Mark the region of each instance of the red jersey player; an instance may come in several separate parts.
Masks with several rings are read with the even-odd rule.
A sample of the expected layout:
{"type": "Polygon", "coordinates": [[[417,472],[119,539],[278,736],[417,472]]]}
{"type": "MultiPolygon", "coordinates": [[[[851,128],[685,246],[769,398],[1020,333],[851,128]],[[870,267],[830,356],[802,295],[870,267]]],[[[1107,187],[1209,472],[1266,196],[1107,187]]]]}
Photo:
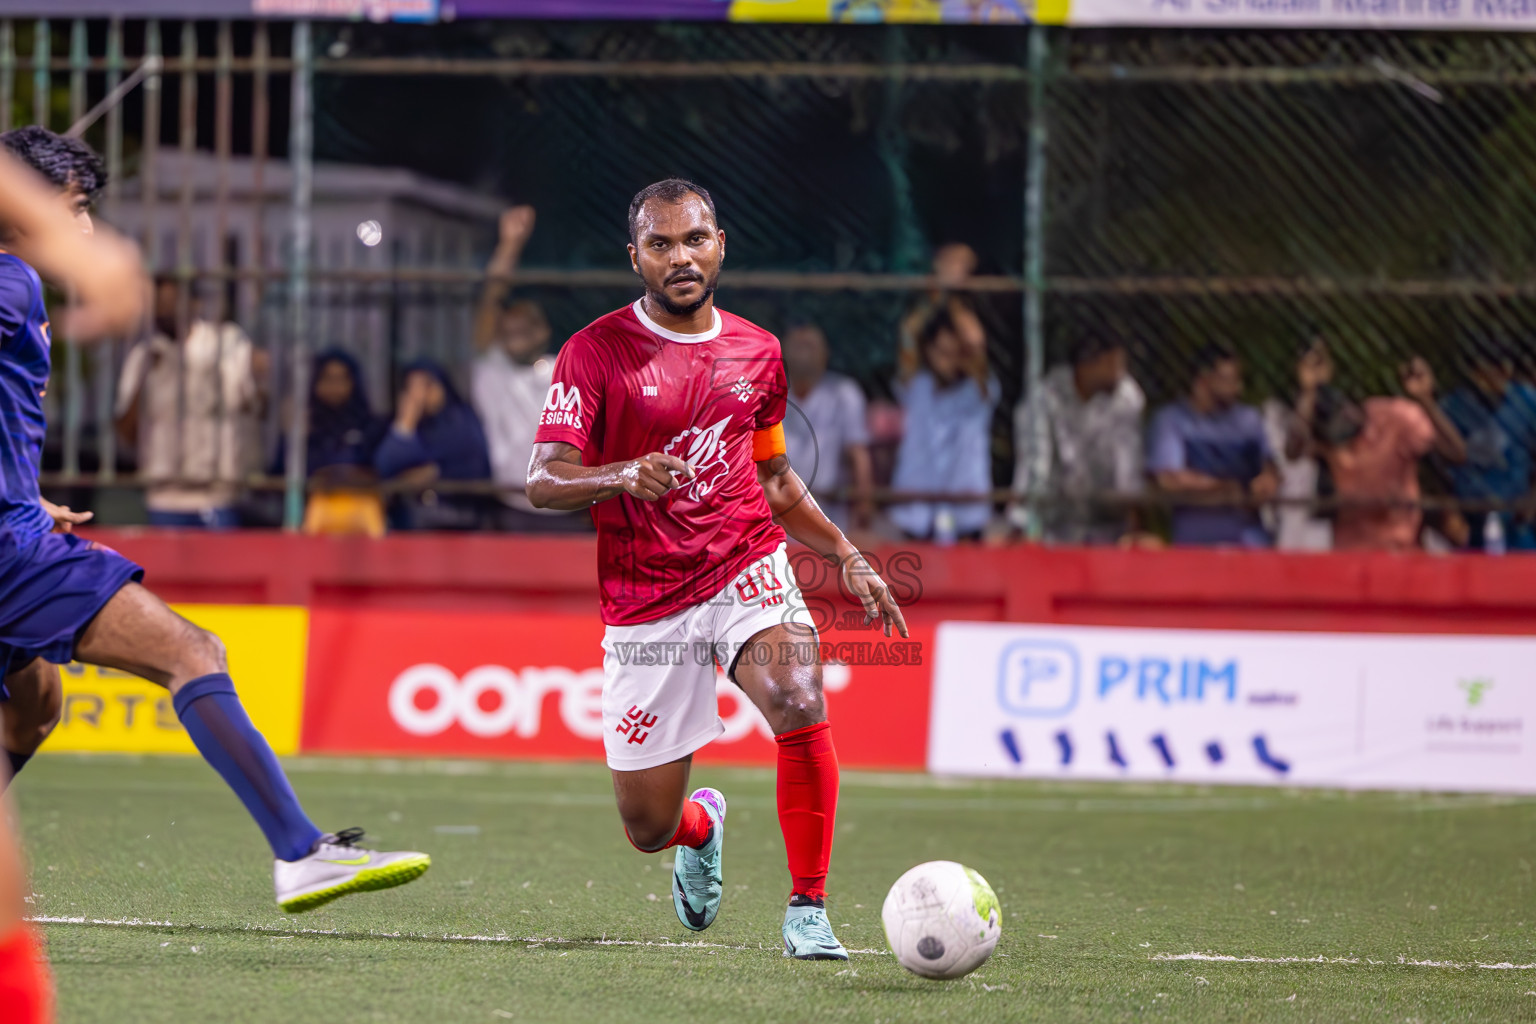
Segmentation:
{"type": "Polygon", "coordinates": [[[870,615],[907,635],[905,623],[885,584],[818,507],[785,457],[782,425],[788,393],[778,340],[768,332],[713,305],[726,240],[707,190],[673,178],[642,190],[630,204],[630,258],[646,289],[643,298],[590,324],[561,348],[533,450],[527,493],[536,506],[572,510],[591,506],[597,528],[604,639],[603,733],[619,811],[631,843],[645,853],[676,846],[672,899],[681,923],[697,932],[714,922],[723,892],[721,861],[726,798],[709,787],[688,794],[691,755],[724,731],[717,712],[715,660],[765,715],[777,738],[779,815],[793,886],[783,928],[785,955],[805,959],[848,959],[828,922],[824,902],[838,791],[838,768],[825,712],[814,628],[785,552],[785,533],[840,565],[844,582],[870,615]]]}

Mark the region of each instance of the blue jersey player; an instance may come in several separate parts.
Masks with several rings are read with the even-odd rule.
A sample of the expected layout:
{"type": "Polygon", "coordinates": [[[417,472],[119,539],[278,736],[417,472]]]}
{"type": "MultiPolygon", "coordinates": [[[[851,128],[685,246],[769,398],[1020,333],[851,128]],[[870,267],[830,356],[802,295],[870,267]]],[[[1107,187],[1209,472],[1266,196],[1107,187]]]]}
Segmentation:
{"type": "MultiPolygon", "coordinates": [[[[308,910],[352,892],[386,888],[412,881],[427,870],[431,859],[416,852],[379,852],[359,848],[360,829],[325,834],[307,818],[267,741],[250,723],[230,678],[223,645],[217,637],[180,616],[140,584],[142,569],[115,552],[73,534],[73,527],[90,517],[43,501],[36,481],[45,429],[42,401],[50,368],[50,331],[38,273],[18,256],[0,250],[0,534],[0,696],[5,744],[14,774],[58,721],[61,687],[56,665],[71,660],[126,671],[168,688],[177,714],[200,753],[234,790],[265,835],[275,856],[274,881],[278,904],[288,912],[308,910]]],[[[87,233],[91,230],[89,207],[106,179],[100,159],[84,144],[35,126],[0,134],[0,145],[51,182],[87,233]]]]}

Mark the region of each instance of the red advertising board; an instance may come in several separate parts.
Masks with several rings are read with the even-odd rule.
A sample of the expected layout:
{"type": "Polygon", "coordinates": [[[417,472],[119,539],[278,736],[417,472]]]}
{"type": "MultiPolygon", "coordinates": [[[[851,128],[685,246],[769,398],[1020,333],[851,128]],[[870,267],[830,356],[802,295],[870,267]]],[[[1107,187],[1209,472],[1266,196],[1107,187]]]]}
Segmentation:
{"type": "MultiPolygon", "coordinates": [[[[317,607],[312,611],[301,750],[305,752],[533,759],[601,759],[602,623],[593,615],[317,607]]],[[[933,627],[918,625],[909,641],[887,641],[876,631],[834,629],[821,639],[847,664],[829,664],[823,673],[841,763],[850,767],[921,769],[926,759],[933,627]]],[[[771,763],[776,752],[765,722],[733,686],[721,681],[720,710],[727,732],[698,756],[702,760],[739,763],[771,763]]]]}

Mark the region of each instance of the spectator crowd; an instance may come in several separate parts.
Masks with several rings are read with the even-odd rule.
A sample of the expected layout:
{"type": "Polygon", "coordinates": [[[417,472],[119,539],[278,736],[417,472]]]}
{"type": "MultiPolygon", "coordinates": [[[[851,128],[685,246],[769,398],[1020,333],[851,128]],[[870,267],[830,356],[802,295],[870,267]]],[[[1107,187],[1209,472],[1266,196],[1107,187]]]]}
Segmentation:
{"type": "MultiPolygon", "coordinates": [[[[994,494],[995,420],[1003,393],[988,356],[996,330],[967,286],[978,264],[971,248],[953,243],[935,253],[932,291],[919,295],[900,321],[890,401],[869,401],[857,380],[832,370],[834,347],[817,323],[792,323],[781,339],[790,399],[784,427],[790,459],[830,517],[857,538],[976,542],[1028,537],[1055,544],[1204,545],[1292,550],[1536,550],[1530,500],[1536,476],[1536,386],[1520,377],[1516,350],[1491,338],[1466,347],[1463,385],[1443,394],[1428,361],[1415,355],[1397,366],[1391,394],[1354,394],[1339,385],[1327,337],[1315,329],[1300,340],[1290,387],[1255,406],[1247,403],[1242,352],[1214,344],[1199,350],[1180,396],[1154,410],[1131,370],[1130,339],[1101,329],[1079,338],[1012,412],[1012,489],[994,494]]],[[[531,207],[506,210],[474,317],[474,357],[459,389],[454,371],[428,359],[401,368],[391,413],[375,413],[357,360],[336,348],[315,357],[307,408],[306,471],[312,481],[304,525],[310,532],[381,534],[387,529],[577,532],[591,528],[588,516],[533,508],[522,492],[536,426],[552,381],[554,336],[538,303],[510,298],[519,261],[536,223],[531,207]]],[[[288,468],[285,442],[263,467],[260,423],[268,402],[266,357],[235,324],[204,317],[175,280],[157,282],[153,331],[130,351],[121,371],[116,409],[120,436],[137,451],[148,520],[158,526],[220,528],[239,524],[244,480],[288,468]]]]}

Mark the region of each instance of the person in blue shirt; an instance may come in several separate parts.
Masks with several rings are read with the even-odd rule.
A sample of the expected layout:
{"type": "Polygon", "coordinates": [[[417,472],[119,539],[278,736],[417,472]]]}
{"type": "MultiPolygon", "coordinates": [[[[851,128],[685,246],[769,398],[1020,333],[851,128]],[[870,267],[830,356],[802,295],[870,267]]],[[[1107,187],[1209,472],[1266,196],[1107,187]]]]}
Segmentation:
{"type": "Polygon", "coordinates": [[[429,486],[437,481],[489,481],[491,477],[489,450],[482,426],[472,407],[464,401],[441,366],[424,358],[406,366],[392,426],[378,447],[373,460],[379,476],[421,486],[421,491],[400,496],[391,509],[391,525],[398,529],[437,530],[486,528],[492,506],[487,495],[439,492],[429,486]]]}
{"type": "Polygon", "coordinates": [[[1175,544],[1268,547],[1271,540],[1261,523],[1256,505],[1272,499],[1279,484],[1275,461],[1259,409],[1242,403],[1243,384],[1242,367],[1233,349],[1211,344],[1197,354],[1194,376],[1188,396],[1161,409],[1151,421],[1146,471],[1172,504],[1172,539],[1175,544]]]}
{"type": "MultiPolygon", "coordinates": [[[[1452,491],[1459,498],[1475,501],[1517,502],[1531,497],[1536,475],[1536,388],[1515,379],[1513,353],[1508,343],[1492,338],[1479,340],[1472,350],[1468,367],[1468,383],[1445,397],[1440,407],[1465,439],[1466,461],[1449,467],[1452,491]]],[[[1536,533],[1529,515],[1510,511],[1500,513],[1509,549],[1536,550],[1536,533]]],[[[1484,513],[1468,515],[1470,546],[1481,550],[1487,517],[1484,513]]]]}
{"type": "MultiPolygon", "coordinates": [[[[37,478],[46,424],[41,400],[48,383],[51,337],[38,273],[17,255],[0,251],[0,546],[0,697],[11,776],[21,769],[58,719],[59,665],[73,660],[132,673],[169,689],[176,714],[197,749],[235,792],[267,838],[274,856],[274,888],[279,905],[290,912],[312,909],[347,893],[403,884],[426,872],[431,860],[418,852],[382,853],[356,848],[360,830],[323,833],[306,815],[266,739],[251,724],[231,680],[223,644],[217,637],[180,616],[141,584],[144,570],[119,554],[72,532],[90,516],[46,503],[40,496],[37,478]]],[[[93,229],[88,208],[106,181],[101,159],[82,143],[34,126],[0,134],[0,147],[44,176],[86,233],[93,229]]]]}
{"type": "Polygon", "coordinates": [[[958,317],[947,307],[940,307],[921,327],[916,341],[922,367],[896,390],[904,411],[905,425],[892,482],[892,490],[930,495],[973,495],[972,500],[922,500],[892,505],[889,517],[909,538],[945,542],[982,539],[992,513],[989,501],[974,499],[992,490],[990,443],[993,414],[1001,393],[997,379],[989,372],[985,334],[976,319],[958,317]]]}

